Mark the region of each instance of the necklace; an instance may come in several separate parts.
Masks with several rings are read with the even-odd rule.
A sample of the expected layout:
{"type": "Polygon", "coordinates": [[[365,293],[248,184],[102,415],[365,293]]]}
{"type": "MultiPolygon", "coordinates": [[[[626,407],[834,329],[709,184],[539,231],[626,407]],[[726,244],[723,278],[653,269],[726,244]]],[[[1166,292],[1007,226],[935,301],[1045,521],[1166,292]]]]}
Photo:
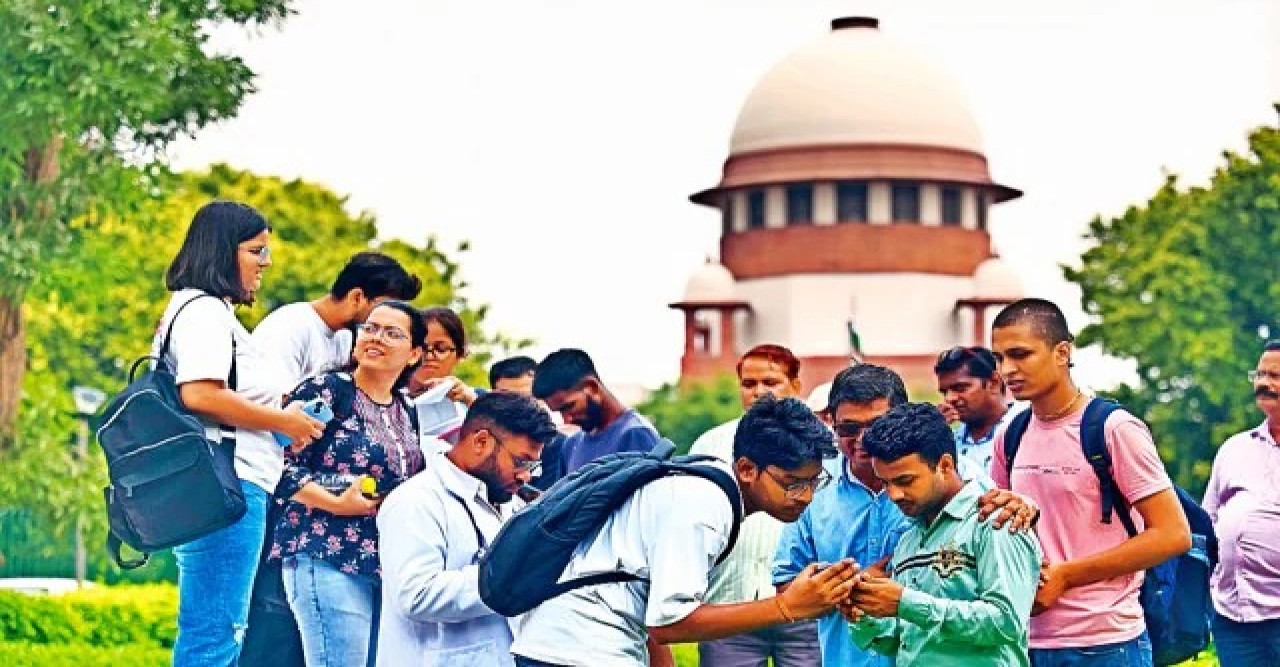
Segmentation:
{"type": "Polygon", "coordinates": [[[1081,390],[1077,388],[1077,392],[1068,404],[1060,410],[1055,413],[1048,415],[1038,415],[1042,421],[1054,421],[1069,413],[1071,409],[1075,406],[1077,402],[1083,395],[1081,390]]]}

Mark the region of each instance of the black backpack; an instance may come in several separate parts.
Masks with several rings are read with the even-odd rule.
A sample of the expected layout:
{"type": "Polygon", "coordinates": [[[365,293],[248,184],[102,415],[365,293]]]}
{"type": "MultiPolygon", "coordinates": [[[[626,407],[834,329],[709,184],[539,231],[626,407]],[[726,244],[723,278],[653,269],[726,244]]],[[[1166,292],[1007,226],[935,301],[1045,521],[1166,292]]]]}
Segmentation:
{"type": "Polygon", "coordinates": [[[599,584],[640,580],[637,576],[621,571],[597,574],[557,583],[579,545],[595,534],[615,510],[625,503],[640,487],[662,478],[677,475],[698,476],[714,482],[726,493],[733,508],[734,519],[727,545],[717,560],[717,565],[728,556],[736,542],[742,517],[741,494],[735,478],[729,473],[704,463],[719,460],[710,456],[672,457],[674,445],[664,438],[650,453],[626,452],[605,456],[588,463],[557,482],[538,500],[516,513],[503,527],[479,562],[479,592],[484,603],[496,613],[509,617],[525,613],[545,601],[577,588],[599,584]]]}
{"type": "MultiPolygon", "coordinates": [[[[235,523],[246,513],[246,503],[234,466],[235,430],[224,426],[221,441],[207,439],[204,423],[184,407],[172,371],[165,362],[174,325],[183,310],[198,298],[217,298],[204,294],[187,301],[175,311],[161,345],[158,359],[149,356],[138,359],[130,369],[130,384],[106,406],[97,436],[106,458],[110,483],[104,490],[110,531],[107,541],[108,552],[121,569],[132,569],[145,565],[151,552],[187,543],[235,523]],[[121,554],[122,543],[142,553],[138,559],[126,560],[121,554]],[[155,359],[155,368],[135,381],[134,377],[142,364],[155,359]]],[[[236,387],[235,338],[228,387],[236,387]]]]}
{"type": "MultiPolygon", "coordinates": [[[[1190,526],[1193,544],[1189,551],[1148,569],[1140,593],[1140,599],[1156,665],[1173,665],[1188,660],[1207,648],[1210,634],[1209,625],[1213,611],[1209,579],[1217,561],[1218,543],[1211,519],[1206,511],[1183,489],[1175,485],[1174,489],[1190,526]]],[[[1110,453],[1106,446],[1104,426],[1108,416],[1123,406],[1109,400],[1093,398],[1082,416],[1081,435],[1082,448],[1099,481],[1101,493],[1101,523],[1111,524],[1113,514],[1118,517],[1131,537],[1139,534],[1130,514],[1130,507],[1114,480],[1110,453]]],[[[1011,477],[1014,458],[1031,419],[1031,410],[1026,410],[1014,417],[1005,431],[1004,440],[1006,471],[1011,477]]]]}

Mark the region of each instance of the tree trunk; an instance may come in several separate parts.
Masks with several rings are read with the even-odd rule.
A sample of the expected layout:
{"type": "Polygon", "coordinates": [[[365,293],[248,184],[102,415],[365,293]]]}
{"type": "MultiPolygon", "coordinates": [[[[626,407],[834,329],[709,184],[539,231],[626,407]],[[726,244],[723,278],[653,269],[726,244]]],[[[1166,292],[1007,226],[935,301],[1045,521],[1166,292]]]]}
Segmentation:
{"type": "Polygon", "coordinates": [[[25,327],[22,316],[22,298],[0,297],[0,454],[11,446],[15,423],[21,399],[23,379],[26,365],[25,327]]]}

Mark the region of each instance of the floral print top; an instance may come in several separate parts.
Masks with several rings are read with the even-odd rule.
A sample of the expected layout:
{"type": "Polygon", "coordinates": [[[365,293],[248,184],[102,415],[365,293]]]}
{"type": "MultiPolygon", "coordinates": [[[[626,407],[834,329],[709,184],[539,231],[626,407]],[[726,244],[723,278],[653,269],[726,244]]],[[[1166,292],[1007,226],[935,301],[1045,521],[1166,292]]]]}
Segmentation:
{"type": "Polygon", "coordinates": [[[383,497],[401,483],[421,471],[426,463],[404,400],[396,400],[388,405],[378,404],[356,387],[352,377],[345,373],[326,373],[305,381],[292,393],[291,400],[308,401],[320,396],[332,409],[335,416],[326,426],[322,437],[300,452],[287,451],[285,472],[276,493],[277,501],[285,505],[275,528],[269,559],[285,558],[300,553],[324,560],[344,573],[381,578],[375,516],[339,516],[290,499],[309,482],[319,483],[337,495],[357,477],[364,475],[376,479],[378,495],[383,497]]]}

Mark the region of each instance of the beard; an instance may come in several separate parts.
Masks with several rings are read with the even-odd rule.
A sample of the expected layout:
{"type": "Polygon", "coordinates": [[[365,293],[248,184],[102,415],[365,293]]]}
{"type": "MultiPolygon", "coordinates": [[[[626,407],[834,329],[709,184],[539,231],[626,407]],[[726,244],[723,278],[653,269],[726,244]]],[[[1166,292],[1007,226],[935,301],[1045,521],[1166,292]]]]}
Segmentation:
{"type": "Polygon", "coordinates": [[[603,425],[604,419],[604,410],[602,404],[598,401],[587,397],[587,402],[584,419],[580,421],[578,425],[584,432],[591,433],[596,431],[603,425]]]}
{"type": "Polygon", "coordinates": [[[489,502],[494,505],[501,505],[511,500],[513,494],[506,490],[507,483],[503,478],[498,465],[498,449],[496,446],[493,451],[478,470],[472,474],[484,483],[489,502]]]}

